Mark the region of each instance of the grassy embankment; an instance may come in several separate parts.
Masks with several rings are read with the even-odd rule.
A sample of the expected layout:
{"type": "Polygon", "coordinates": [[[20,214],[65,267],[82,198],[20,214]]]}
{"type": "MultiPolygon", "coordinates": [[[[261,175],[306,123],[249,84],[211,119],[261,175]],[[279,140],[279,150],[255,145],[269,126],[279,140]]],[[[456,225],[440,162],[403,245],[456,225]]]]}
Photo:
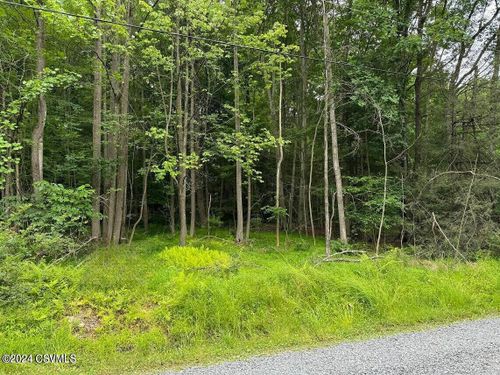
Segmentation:
{"type": "Polygon", "coordinates": [[[131,247],[103,248],[80,260],[57,265],[37,266],[26,262],[11,264],[17,269],[16,298],[24,303],[0,307],[0,349],[4,353],[76,353],[77,365],[0,365],[0,373],[48,374],[53,373],[84,374],[110,374],[141,373],[169,367],[203,363],[244,355],[274,351],[285,348],[311,346],[456,320],[500,313],[500,260],[484,259],[468,264],[445,261],[421,261],[393,252],[376,261],[366,259],[358,263],[316,263],[322,256],[322,245],[313,246],[311,241],[291,236],[286,246],[277,252],[272,234],[261,233],[246,247],[235,247],[228,234],[219,234],[218,238],[198,238],[190,240],[190,247],[183,249],[175,247],[176,240],[166,236],[138,237],[131,247]]]}

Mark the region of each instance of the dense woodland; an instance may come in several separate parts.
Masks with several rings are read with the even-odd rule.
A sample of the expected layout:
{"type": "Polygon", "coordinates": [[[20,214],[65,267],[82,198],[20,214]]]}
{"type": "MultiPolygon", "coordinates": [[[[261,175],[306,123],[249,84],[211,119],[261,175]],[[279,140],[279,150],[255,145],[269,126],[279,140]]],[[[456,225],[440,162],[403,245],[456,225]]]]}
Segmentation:
{"type": "Polygon", "coordinates": [[[355,242],[369,242],[377,252],[386,245],[407,246],[420,255],[466,258],[479,252],[500,250],[500,82],[500,8],[497,0],[356,0],[336,1],[314,0],[34,0],[14,2],[1,0],[0,5],[0,218],[2,230],[21,236],[28,243],[46,244],[34,252],[37,257],[60,257],[92,241],[111,245],[131,241],[135,232],[157,228],[179,234],[180,246],[198,231],[209,232],[220,226],[230,228],[237,243],[251,242],[253,231],[275,231],[276,245],[281,246],[292,231],[325,242],[326,256],[355,242]],[[62,253],[49,253],[62,246],[62,253]]]}

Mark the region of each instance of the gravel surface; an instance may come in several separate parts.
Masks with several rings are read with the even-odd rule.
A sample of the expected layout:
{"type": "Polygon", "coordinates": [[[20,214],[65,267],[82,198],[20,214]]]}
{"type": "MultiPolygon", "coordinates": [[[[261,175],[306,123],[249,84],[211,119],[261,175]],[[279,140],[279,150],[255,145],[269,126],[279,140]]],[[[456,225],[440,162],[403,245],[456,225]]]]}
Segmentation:
{"type": "Polygon", "coordinates": [[[500,375],[500,317],[480,320],[463,322],[422,332],[399,334],[362,342],[345,343],[325,348],[300,351],[290,351],[275,355],[254,357],[247,360],[224,363],[208,367],[189,368],[179,372],[168,372],[162,374],[207,375],[262,375],[281,375],[366,374],[400,375],[415,374],[443,374],[500,375]]]}

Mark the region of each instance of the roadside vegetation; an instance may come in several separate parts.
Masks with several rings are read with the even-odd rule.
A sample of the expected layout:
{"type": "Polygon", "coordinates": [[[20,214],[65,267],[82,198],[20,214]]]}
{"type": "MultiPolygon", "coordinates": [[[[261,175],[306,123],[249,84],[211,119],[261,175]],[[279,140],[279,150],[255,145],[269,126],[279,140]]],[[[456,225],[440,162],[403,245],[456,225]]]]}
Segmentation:
{"type": "Polygon", "coordinates": [[[64,365],[0,364],[0,374],[125,374],[214,361],[290,348],[305,347],[500,313],[500,10],[497,0],[306,1],[301,0],[0,0],[0,350],[6,354],[76,354],[78,363],[64,365]]]}
{"type": "Polygon", "coordinates": [[[215,235],[192,238],[184,249],[177,246],[177,238],[164,235],[139,235],[132,245],[98,249],[87,257],[70,259],[60,263],[21,261],[5,255],[0,262],[0,346],[5,353],[76,353],[78,362],[73,365],[1,365],[0,372],[22,374],[73,373],[84,374],[112,374],[135,373],[208,362],[289,348],[320,345],[341,340],[360,338],[432,324],[500,313],[500,261],[486,257],[467,263],[450,260],[417,260],[399,249],[389,249],[382,258],[371,260],[368,255],[347,256],[350,262],[322,262],[324,244],[314,245],[310,238],[289,235],[280,249],[275,250],[273,233],[260,233],[246,246],[235,245],[229,232],[218,230],[215,235]]]}

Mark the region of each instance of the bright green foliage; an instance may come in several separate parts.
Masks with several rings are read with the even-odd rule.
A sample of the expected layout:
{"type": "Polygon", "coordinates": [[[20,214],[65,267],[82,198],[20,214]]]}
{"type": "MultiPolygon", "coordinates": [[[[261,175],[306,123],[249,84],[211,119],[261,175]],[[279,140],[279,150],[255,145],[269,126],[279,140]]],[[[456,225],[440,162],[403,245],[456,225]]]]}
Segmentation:
{"type": "Polygon", "coordinates": [[[79,243],[76,239],[57,233],[25,232],[23,231],[18,233],[11,230],[2,229],[0,232],[0,259],[10,256],[14,256],[18,258],[25,259],[41,260],[42,259],[50,261],[55,260],[67,255],[83,249],[85,246],[79,243]]]}
{"type": "Polygon", "coordinates": [[[9,227],[14,227],[19,230],[30,233],[53,233],[63,235],[68,235],[77,238],[87,232],[87,226],[93,214],[91,202],[93,191],[89,186],[81,186],[77,188],[71,189],[58,184],[52,184],[45,181],[42,181],[36,184],[36,191],[29,199],[18,202],[17,200],[1,201],[5,205],[1,219],[9,227]]]}
{"type": "MultiPolygon", "coordinates": [[[[261,131],[260,134],[256,134],[246,127],[244,132],[230,133],[222,132],[216,142],[216,152],[226,159],[233,161],[239,161],[245,173],[258,181],[262,182],[262,172],[256,169],[256,165],[264,150],[275,147],[277,141],[268,130],[261,131]]],[[[212,153],[209,151],[205,153],[205,158],[212,156],[212,153]]],[[[247,122],[244,118],[243,122],[244,127],[247,122]]]]}
{"type": "MultiPolygon", "coordinates": [[[[364,337],[432,322],[437,323],[498,313],[500,307],[498,275],[500,271],[500,261],[486,258],[469,264],[446,261],[418,261],[395,248],[382,259],[373,261],[364,256],[359,263],[316,263],[323,255],[322,243],[314,246],[311,241],[291,236],[280,251],[274,250],[272,233],[258,233],[246,249],[234,245],[229,233],[218,231],[216,237],[193,238],[185,249],[175,246],[177,239],[158,235],[136,241],[132,246],[98,250],[77,268],[70,263],[47,266],[18,261],[12,258],[1,261],[0,273],[10,276],[0,278],[2,304],[0,318],[0,345],[6,352],[42,352],[46,350],[77,353],[77,364],[57,367],[58,373],[91,374],[155,371],[174,365],[203,362],[277,350],[288,347],[317,345],[348,338],[364,337]],[[232,272],[206,272],[229,267],[232,272]]],[[[48,367],[3,365],[1,371],[19,374],[46,374],[48,367]]]]}
{"type": "Polygon", "coordinates": [[[228,270],[232,265],[232,261],[231,256],[226,253],[218,251],[206,249],[207,248],[185,247],[174,246],[176,247],[167,248],[159,255],[162,259],[166,260],[168,264],[185,271],[200,269],[213,269],[228,270]]]}
{"type": "Polygon", "coordinates": [[[41,94],[45,94],[57,87],[68,87],[74,84],[81,77],[75,73],[59,73],[59,68],[54,70],[46,69],[42,75],[27,81],[23,81],[19,91],[19,97],[7,104],[6,108],[0,111],[0,188],[3,188],[5,181],[5,176],[13,172],[13,164],[20,162],[15,154],[22,149],[22,145],[18,142],[11,140],[9,134],[17,129],[22,113],[26,107],[30,103],[41,94]]]}
{"type": "Polygon", "coordinates": [[[93,192],[89,186],[82,186],[73,189],[64,187],[60,185],[42,181],[36,184],[37,191],[30,197],[19,200],[15,198],[1,200],[0,226],[0,258],[10,255],[26,258],[53,260],[82,249],[84,246],[78,242],[84,239],[88,232],[88,225],[93,215],[91,200],[93,192]]]}
{"type": "Polygon", "coordinates": [[[282,219],[286,218],[287,214],[287,212],[286,208],[273,206],[264,206],[262,209],[263,213],[264,213],[269,216],[269,219],[278,219],[276,218],[282,219]]]}

